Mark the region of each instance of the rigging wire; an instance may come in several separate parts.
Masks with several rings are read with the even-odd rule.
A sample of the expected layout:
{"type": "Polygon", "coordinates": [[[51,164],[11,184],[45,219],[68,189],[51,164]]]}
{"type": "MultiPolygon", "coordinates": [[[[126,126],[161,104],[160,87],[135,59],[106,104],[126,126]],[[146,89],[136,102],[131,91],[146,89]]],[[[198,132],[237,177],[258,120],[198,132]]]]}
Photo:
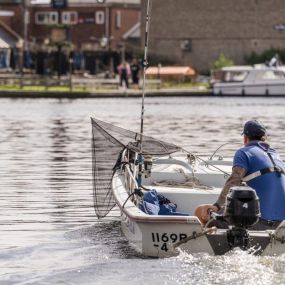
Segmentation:
{"type": "Polygon", "coordinates": [[[213,158],[220,149],[226,145],[231,144],[237,143],[234,141],[230,141],[228,142],[227,142],[219,146],[213,153],[210,157],[209,160],[212,160],[213,158]]]}
{"type": "Polygon", "coordinates": [[[213,164],[209,163],[209,161],[207,161],[201,158],[200,156],[196,155],[194,156],[196,156],[198,160],[202,161],[205,165],[206,166],[210,166],[221,172],[227,176],[230,176],[231,174],[225,171],[213,164]]]}

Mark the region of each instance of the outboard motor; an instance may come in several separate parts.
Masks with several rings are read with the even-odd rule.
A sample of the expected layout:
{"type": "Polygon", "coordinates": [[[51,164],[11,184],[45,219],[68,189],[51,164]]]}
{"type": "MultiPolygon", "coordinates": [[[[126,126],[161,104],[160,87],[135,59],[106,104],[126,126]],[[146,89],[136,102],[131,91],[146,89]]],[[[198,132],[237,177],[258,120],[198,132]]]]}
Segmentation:
{"type": "Polygon", "coordinates": [[[231,227],[227,234],[228,243],[230,248],[239,247],[246,250],[249,246],[249,234],[248,236],[247,228],[253,225],[258,222],[260,215],[260,210],[259,199],[254,189],[247,186],[237,186],[231,188],[226,200],[225,207],[224,217],[229,223],[231,227]]]}
{"type": "Polygon", "coordinates": [[[230,225],[237,227],[241,227],[246,228],[253,225],[258,222],[260,215],[260,210],[259,199],[256,194],[255,190],[247,186],[239,186],[231,188],[226,200],[224,217],[229,221],[230,225]]]}

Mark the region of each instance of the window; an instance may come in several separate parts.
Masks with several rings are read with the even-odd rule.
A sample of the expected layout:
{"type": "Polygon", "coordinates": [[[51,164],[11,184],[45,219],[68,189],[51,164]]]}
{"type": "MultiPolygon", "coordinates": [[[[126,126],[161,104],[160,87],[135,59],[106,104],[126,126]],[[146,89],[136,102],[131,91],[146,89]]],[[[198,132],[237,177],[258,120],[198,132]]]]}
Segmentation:
{"type": "Polygon", "coordinates": [[[121,28],[121,11],[116,11],[116,15],[115,24],[117,29],[121,28]]]}
{"type": "Polygon", "coordinates": [[[58,22],[58,13],[56,12],[52,12],[50,13],[49,14],[49,24],[57,24],[58,22]]]}
{"type": "Polygon", "coordinates": [[[283,79],[285,78],[285,74],[281,71],[268,70],[266,71],[261,71],[256,75],[256,79],[263,80],[278,80],[283,79]]]}
{"type": "Polygon", "coordinates": [[[244,81],[248,74],[248,72],[246,71],[226,71],[228,72],[224,72],[223,77],[223,82],[240,82],[244,81]]]}
{"type": "Polygon", "coordinates": [[[105,22],[105,13],[102,11],[97,11],[95,14],[96,20],[96,24],[104,24],[105,22]]]}
{"type": "Polygon", "coordinates": [[[36,24],[41,25],[57,24],[58,22],[58,13],[56,12],[37,12],[35,15],[35,20],[36,24]]]}
{"type": "Polygon", "coordinates": [[[274,74],[275,74],[275,78],[278,79],[283,79],[281,80],[285,79],[285,73],[281,71],[275,71],[274,74]]]}
{"type": "Polygon", "coordinates": [[[93,12],[91,13],[79,13],[78,19],[78,23],[81,24],[95,24],[95,13],[93,12]]]}
{"type": "Polygon", "coordinates": [[[36,14],[35,18],[36,16],[35,22],[36,20],[36,24],[48,24],[48,18],[46,13],[38,12],[40,13],[36,13],[36,14]]]}
{"type": "Polygon", "coordinates": [[[73,25],[77,24],[78,22],[78,16],[77,12],[73,11],[64,11],[66,12],[62,12],[61,19],[62,17],[62,24],[73,25]]]}

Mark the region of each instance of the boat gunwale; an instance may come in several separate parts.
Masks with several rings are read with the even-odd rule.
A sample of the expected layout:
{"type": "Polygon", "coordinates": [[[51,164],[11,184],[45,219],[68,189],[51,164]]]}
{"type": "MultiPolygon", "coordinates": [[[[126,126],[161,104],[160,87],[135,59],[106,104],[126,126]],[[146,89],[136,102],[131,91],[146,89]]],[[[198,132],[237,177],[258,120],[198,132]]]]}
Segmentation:
{"type": "MultiPolygon", "coordinates": [[[[113,187],[113,195],[116,201],[117,206],[120,208],[121,212],[123,212],[127,217],[136,222],[149,223],[165,223],[194,224],[198,224],[202,226],[202,225],[196,216],[172,216],[168,215],[168,216],[151,215],[147,215],[147,214],[143,212],[130,201],[129,200],[123,208],[123,206],[121,202],[118,198],[119,195],[114,194],[118,191],[114,191],[115,187],[113,187]],[[133,213],[135,208],[135,210],[139,211],[139,213],[137,214],[133,213]]],[[[112,183],[114,186],[114,179],[120,175],[120,174],[116,172],[113,176],[112,183]]]]}

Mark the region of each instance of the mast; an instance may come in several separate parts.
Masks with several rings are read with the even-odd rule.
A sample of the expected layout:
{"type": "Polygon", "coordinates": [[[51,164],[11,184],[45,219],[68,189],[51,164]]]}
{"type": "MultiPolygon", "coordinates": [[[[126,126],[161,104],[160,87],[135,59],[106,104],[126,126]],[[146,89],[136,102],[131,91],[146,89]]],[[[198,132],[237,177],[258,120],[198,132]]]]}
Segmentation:
{"type": "Polygon", "coordinates": [[[148,65],[148,38],[150,25],[151,9],[151,0],[147,0],[146,22],[145,31],[145,42],[144,49],[143,70],[143,80],[142,95],[141,116],[140,134],[139,149],[139,168],[138,185],[140,188],[141,184],[142,170],[143,162],[143,158],[142,154],[143,150],[143,141],[144,121],[144,112],[145,108],[144,105],[146,86],[146,72],[148,65]]]}

